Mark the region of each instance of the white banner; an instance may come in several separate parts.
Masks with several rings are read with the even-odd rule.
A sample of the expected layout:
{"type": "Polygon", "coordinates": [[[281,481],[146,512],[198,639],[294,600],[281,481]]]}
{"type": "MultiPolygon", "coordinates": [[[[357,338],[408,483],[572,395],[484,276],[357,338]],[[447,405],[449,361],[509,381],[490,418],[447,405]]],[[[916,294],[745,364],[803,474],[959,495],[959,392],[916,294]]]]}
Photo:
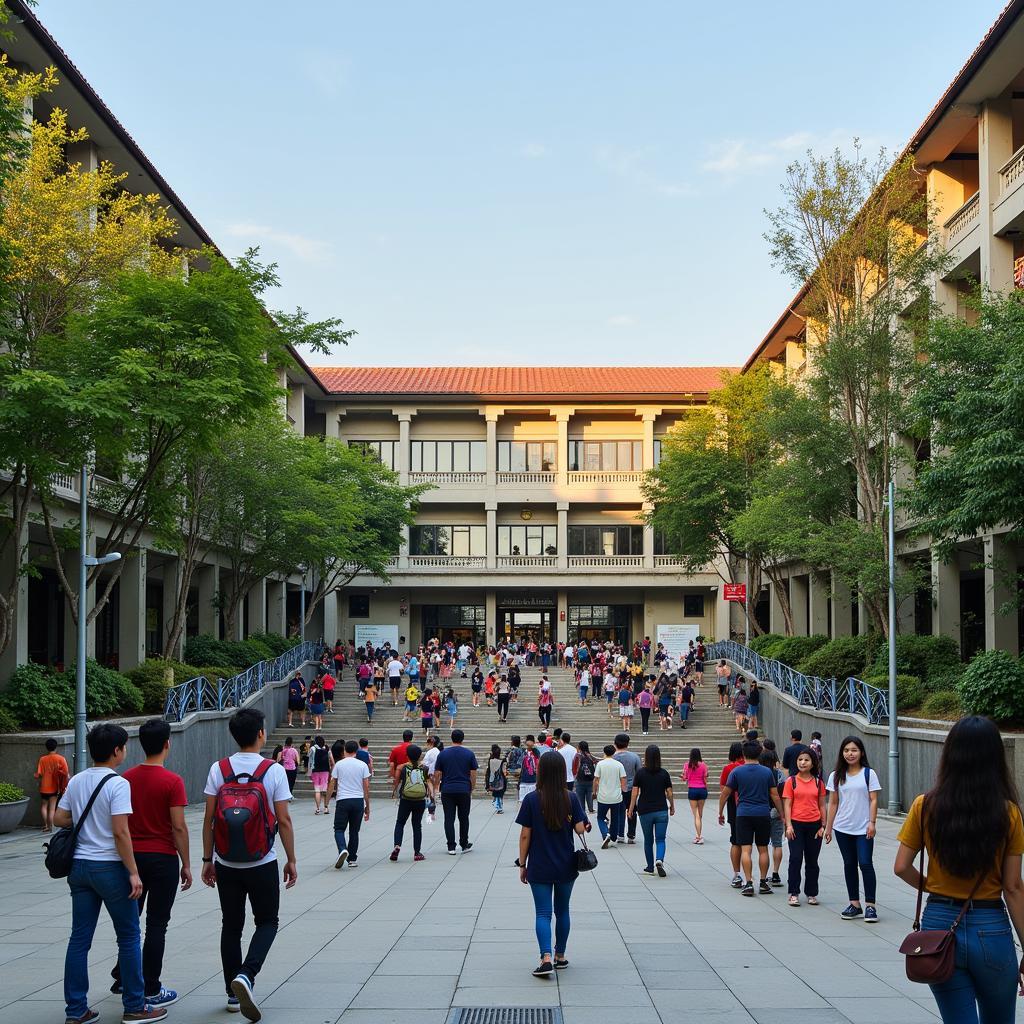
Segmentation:
{"type": "Polygon", "coordinates": [[[665,652],[672,657],[679,659],[685,655],[689,647],[689,641],[693,640],[695,644],[700,631],[700,624],[675,624],[673,625],[658,625],[656,631],[656,641],[663,645],[665,652]]]}
{"type": "Polygon", "coordinates": [[[397,652],[399,647],[399,631],[397,625],[374,625],[362,624],[355,626],[355,633],[354,640],[357,648],[370,643],[376,651],[383,646],[385,642],[389,642],[392,649],[397,652]]]}

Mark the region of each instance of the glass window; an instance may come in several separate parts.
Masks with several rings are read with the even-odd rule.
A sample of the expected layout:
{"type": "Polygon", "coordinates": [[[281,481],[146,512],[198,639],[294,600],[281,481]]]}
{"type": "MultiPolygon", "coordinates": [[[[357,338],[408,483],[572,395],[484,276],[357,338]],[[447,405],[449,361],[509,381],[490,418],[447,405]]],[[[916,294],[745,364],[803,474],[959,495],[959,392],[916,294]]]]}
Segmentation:
{"type": "Polygon", "coordinates": [[[684,595],[683,600],[683,609],[684,617],[693,618],[703,617],[704,613],[704,595],[697,594],[695,595],[684,595]]]}
{"type": "Polygon", "coordinates": [[[369,595],[363,595],[349,594],[349,618],[368,618],[370,614],[370,600],[369,595]]]}
{"type": "Polygon", "coordinates": [[[519,473],[526,472],[526,445],[522,442],[511,442],[511,455],[510,459],[511,471],[519,473]]]}
{"type": "Polygon", "coordinates": [[[452,464],[454,472],[469,472],[470,466],[470,459],[469,442],[459,441],[453,443],[453,459],[452,464]]]}
{"type": "Polygon", "coordinates": [[[436,471],[440,473],[452,471],[452,442],[439,442],[434,445],[436,449],[436,471]]]}
{"type": "Polygon", "coordinates": [[[641,555],[643,551],[643,526],[631,526],[625,525],[608,527],[596,526],[569,526],[568,531],[569,555],[641,555]]]}
{"type": "Polygon", "coordinates": [[[662,456],[662,439],[654,439],[654,449],[653,453],[654,461],[654,467],[659,467],[662,456]]]}
{"type": "Polygon", "coordinates": [[[601,443],[601,469],[605,471],[613,470],[617,467],[616,452],[618,446],[617,442],[611,441],[606,441],[601,443]]]}
{"type": "Polygon", "coordinates": [[[422,457],[422,468],[423,472],[437,472],[437,455],[436,444],[430,443],[420,442],[423,454],[422,457]]]}
{"type": "Polygon", "coordinates": [[[486,526],[482,525],[475,525],[470,527],[470,554],[474,556],[486,556],[486,526]]]}
{"type": "Polygon", "coordinates": [[[556,457],[557,446],[556,442],[544,442],[542,456],[542,470],[546,472],[553,472],[557,470],[556,457]]]}
{"type": "Polygon", "coordinates": [[[455,556],[468,556],[470,553],[470,528],[467,526],[454,526],[451,528],[452,536],[452,544],[451,553],[455,556]]]}
{"type": "Polygon", "coordinates": [[[497,468],[498,472],[509,472],[509,442],[499,441],[497,445],[497,468]]]}
{"type": "Polygon", "coordinates": [[[363,455],[375,458],[383,465],[392,470],[396,470],[396,453],[397,443],[393,441],[349,440],[347,443],[350,448],[360,451],[363,455]]]}
{"type": "Polygon", "coordinates": [[[487,456],[486,449],[486,442],[482,441],[469,441],[470,453],[470,472],[485,472],[487,456]]]}
{"type": "Polygon", "coordinates": [[[601,445],[596,442],[584,442],[584,463],[583,468],[588,471],[600,471],[601,467],[601,445]]]}
{"type": "Polygon", "coordinates": [[[628,441],[619,441],[617,444],[617,464],[616,468],[620,470],[628,470],[632,468],[632,442],[628,441]]]}
{"type": "Polygon", "coordinates": [[[643,456],[642,451],[643,445],[642,441],[633,441],[632,446],[633,452],[632,469],[638,471],[643,469],[643,456]]]}

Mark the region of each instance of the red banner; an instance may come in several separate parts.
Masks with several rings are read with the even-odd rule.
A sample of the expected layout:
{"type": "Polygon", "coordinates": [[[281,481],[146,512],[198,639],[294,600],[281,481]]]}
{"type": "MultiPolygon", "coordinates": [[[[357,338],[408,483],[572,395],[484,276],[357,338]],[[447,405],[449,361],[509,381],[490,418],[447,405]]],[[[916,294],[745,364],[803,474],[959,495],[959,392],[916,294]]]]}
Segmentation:
{"type": "Polygon", "coordinates": [[[734,584],[724,584],[724,600],[729,601],[744,603],[746,602],[746,584],[734,584]]]}

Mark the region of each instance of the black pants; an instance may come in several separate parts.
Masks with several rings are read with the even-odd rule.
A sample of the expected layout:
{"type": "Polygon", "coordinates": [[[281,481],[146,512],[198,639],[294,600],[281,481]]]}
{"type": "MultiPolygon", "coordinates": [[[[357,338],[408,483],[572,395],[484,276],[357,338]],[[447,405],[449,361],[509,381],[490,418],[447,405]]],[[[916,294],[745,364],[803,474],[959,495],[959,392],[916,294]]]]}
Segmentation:
{"type": "Polygon", "coordinates": [[[443,793],[441,797],[444,817],[444,829],[448,850],[454,850],[456,845],[455,832],[455,820],[457,814],[459,825],[459,846],[465,850],[469,844],[469,818],[471,806],[471,793],[443,793]]]}
{"type": "Polygon", "coordinates": [[[649,728],[651,709],[649,708],[640,707],[641,723],[643,732],[647,732],[649,728]]]}
{"type": "MultiPolygon", "coordinates": [[[[180,863],[177,855],[140,852],[134,855],[143,887],[138,903],[139,915],[146,914],[145,936],[142,949],[142,961],[146,996],[156,996],[162,988],[161,977],[167,927],[178,888],[180,863]]],[[[120,984],[120,966],[116,963],[111,972],[112,978],[120,984]]]]}
{"type": "Polygon", "coordinates": [[[819,869],[818,860],[822,843],[822,838],[816,838],[816,834],[821,827],[822,821],[804,822],[793,820],[792,825],[795,837],[789,841],[788,890],[790,895],[800,895],[801,863],[804,869],[804,892],[809,897],[817,897],[819,892],[819,869]]]}
{"type": "Polygon", "coordinates": [[[503,720],[507,717],[511,697],[511,693],[497,694],[497,709],[499,718],[503,720]]]}
{"type": "Polygon", "coordinates": [[[249,868],[232,868],[219,863],[215,864],[217,890],[222,913],[221,956],[226,992],[231,995],[230,983],[240,973],[244,973],[252,982],[256,978],[272,946],[278,930],[278,917],[280,898],[280,879],[278,863],[273,862],[249,868]],[[245,959],[242,958],[241,941],[246,918],[246,899],[251,906],[255,927],[245,959]]]}
{"type": "Polygon", "coordinates": [[[355,861],[358,855],[359,835],[365,808],[364,800],[360,798],[347,798],[335,801],[335,818],[334,825],[336,845],[339,853],[343,850],[347,849],[349,856],[349,861],[355,861]]]}
{"type": "Polygon", "coordinates": [[[411,816],[414,851],[417,855],[421,851],[422,833],[422,820],[426,807],[426,800],[410,800],[403,797],[399,801],[394,836],[394,846],[400,847],[403,841],[406,822],[411,816]]]}
{"type": "Polygon", "coordinates": [[[286,769],[286,775],[290,792],[293,793],[298,771],[297,769],[289,770],[286,769]]]}
{"type": "Polygon", "coordinates": [[[546,706],[542,706],[538,708],[538,714],[541,724],[546,727],[550,727],[552,708],[551,704],[546,706]]]}

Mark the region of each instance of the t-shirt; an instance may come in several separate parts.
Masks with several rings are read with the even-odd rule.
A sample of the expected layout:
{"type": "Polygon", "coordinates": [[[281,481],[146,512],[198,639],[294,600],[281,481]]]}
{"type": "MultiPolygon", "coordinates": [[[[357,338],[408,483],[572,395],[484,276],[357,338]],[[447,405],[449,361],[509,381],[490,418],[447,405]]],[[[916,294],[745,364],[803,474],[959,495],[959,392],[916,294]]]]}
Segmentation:
{"type": "Polygon", "coordinates": [[[805,781],[796,776],[791,776],[786,782],[783,788],[783,798],[792,799],[791,817],[793,821],[812,822],[822,820],[819,808],[819,796],[824,791],[820,780],[813,776],[805,781]]]}
{"type": "Polygon", "coordinates": [[[599,761],[595,768],[596,799],[599,803],[610,804],[621,804],[624,795],[622,791],[621,780],[626,779],[626,771],[622,763],[615,759],[606,757],[599,761]]]}
{"type": "Polygon", "coordinates": [[[683,768],[683,775],[688,787],[698,789],[707,788],[708,767],[706,763],[701,761],[695,768],[691,767],[687,761],[683,768]]]}
{"type": "Polygon", "coordinates": [[[539,754],[534,750],[527,749],[524,753],[523,758],[520,775],[520,784],[535,784],[537,777],[537,765],[539,754]]]}
{"type": "Polygon", "coordinates": [[[576,748],[569,742],[556,749],[565,762],[566,768],[566,782],[574,782],[573,763],[577,752],[576,748]]]}
{"type": "Polygon", "coordinates": [[[76,858],[95,861],[120,861],[113,836],[111,816],[119,814],[131,815],[133,809],[129,784],[112,769],[104,767],[91,767],[71,778],[65,791],[58,803],[58,807],[70,812],[73,824],[77,824],[85,807],[94,790],[104,776],[114,775],[113,779],[104,785],[80,830],[74,854],[76,858]]]}
{"type": "Polygon", "coordinates": [[[478,763],[474,753],[460,744],[453,743],[442,751],[438,757],[435,766],[435,771],[442,773],[441,786],[442,793],[454,794],[461,793],[471,793],[471,772],[478,769],[478,763]]]}
{"type": "Polygon", "coordinates": [[[370,778],[370,770],[364,761],[354,755],[344,757],[336,763],[331,775],[336,781],[337,785],[336,796],[338,800],[347,799],[364,799],[363,781],[370,778]]]}
{"type": "Polygon", "coordinates": [[[423,755],[421,763],[429,774],[433,774],[438,756],[441,752],[439,748],[435,747],[429,747],[423,755]]]}
{"type": "Polygon", "coordinates": [[[782,759],[782,766],[784,770],[788,771],[790,775],[795,775],[797,772],[796,760],[800,754],[811,749],[801,742],[796,742],[785,748],[782,759]]]}
{"type": "Polygon", "coordinates": [[[391,751],[388,758],[389,764],[393,769],[392,774],[397,774],[398,769],[404,764],[408,762],[407,751],[411,741],[407,742],[403,742],[395,746],[391,751]]]}
{"type": "Polygon", "coordinates": [[[870,818],[870,802],[868,784],[865,777],[870,774],[870,792],[880,791],[882,787],[876,771],[863,769],[855,775],[848,772],[845,783],[836,786],[835,772],[830,773],[826,788],[828,792],[839,792],[839,805],[833,823],[833,830],[854,835],[865,835],[870,818]]]}
{"type": "Polygon", "coordinates": [[[578,876],[575,865],[573,825],[587,820],[580,802],[574,793],[569,795],[569,813],[564,826],[556,831],[549,829],[543,817],[538,793],[534,790],[523,799],[515,823],[531,829],[529,850],[527,856],[527,881],[533,883],[547,884],[572,881],[578,876]]]}
{"type": "Polygon", "coordinates": [[[170,807],[187,807],[187,798],[182,778],[160,765],[149,765],[144,763],[133,767],[124,773],[123,778],[130,784],[133,812],[128,821],[134,852],[167,854],[177,856],[177,851],[172,838],[170,807]]]}
{"type": "Polygon", "coordinates": [[[39,780],[39,792],[47,794],[59,794],[66,785],[70,776],[67,760],[61,755],[51,751],[39,758],[35,775],[39,780]]]}
{"type": "Polygon", "coordinates": [[[618,751],[613,755],[614,759],[622,764],[626,773],[626,781],[627,789],[632,789],[636,773],[640,768],[642,763],[640,757],[632,751],[625,750],[623,751],[618,751]]]}
{"type": "Polygon", "coordinates": [[[387,674],[390,679],[396,679],[402,676],[404,669],[402,662],[396,659],[391,659],[387,665],[387,674]]]}
{"type": "Polygon", "coordinates": [[[633,783],[633,789],[640,789],[635,810],[639,814],[649,813],[665,810],[667,806],[666,790],[671,789],[671,779],[667,771],[663,768],[653,772],[642,766],[636,772],[633,783]]]}
{"type": "Polygon", "coordinates": [[[290,771],[297,770],[299,755],[297,749],[291,746],[283,747],[281,754],[281,762],[286,771],[290,771]]]}
{"type": "Polygon", "coordinates": [[[325,672],[319,682],[324,692],[333,692],[335,688],[335,679],[329,672],[325,672]]]}
{"type": "MultiPolygon", "coordinates": [[[[975,899],[999,899],[1002,895],[1002,863],[1005,855],[1024,855],[1024,829],[1019,808],[1015,804],[1007,803],[1009,826],[1005,851],[997,856],[997,861],[987,868],[975,894],[975,899]]],[[[966,901],[978,877],[960,878],[945,871],[928,849],[925,885],[926,892],[966,901]]],[[[923,844],[928,848],[927,834],[922,841],[922,806],[925,798],[919,795],[913,802],[898,836],[900,842],[918,852],[923,844]]]]}
{"type": "Polygon", "coordinates": [[[650,709],[653,703],[653,697],[649,690],[644,689],[637,698],[637,704],[643,709],[650,709]]]}
{"type": "Polygon", "coordinates": [[[775,773],[767,767],[756,763],[744,763],[733,769],[726,780],[726,785],[736,793],[738,801],[737,817],[769,816],[773,805],[770,796],[770,790],[777,785],[775,773]]]}
{"type": "Polygon", "coordinates": [[[359,748],[356,752],[354,756],[366,764],[370,771],[372,777],[372,756],[366,748],[359,748]]]}
{"type": "Polygon", "coordinates": [[[288,687],[290,700],[301,700],[303,695],[304,681],[293,677],[289,682],[288,687]]]}
{"type": "MultiPolygon", "coordinates": [[[[292,797],[285,771],[280,764],[273,763],[262,778],[262,783],[276,815],[276,803],[290,801],[292,797]]],[[[236,774],[252,772],[256,770],[264,758],[262,754],[254,752],[239,752],[231,755],[229,759],[233,770],[236,774]]],[[[273,843],[268,852],[261,860],[253,862],[233,862],[224,860],[214,850],[214,860],[227,866],[238,868],[251,868],[276,861],[276,850],[273,843]]],[[[204,791],[206,796],[216,796],[224,782],[219,763],[215,761],[210,769],[204,791]]]]}

